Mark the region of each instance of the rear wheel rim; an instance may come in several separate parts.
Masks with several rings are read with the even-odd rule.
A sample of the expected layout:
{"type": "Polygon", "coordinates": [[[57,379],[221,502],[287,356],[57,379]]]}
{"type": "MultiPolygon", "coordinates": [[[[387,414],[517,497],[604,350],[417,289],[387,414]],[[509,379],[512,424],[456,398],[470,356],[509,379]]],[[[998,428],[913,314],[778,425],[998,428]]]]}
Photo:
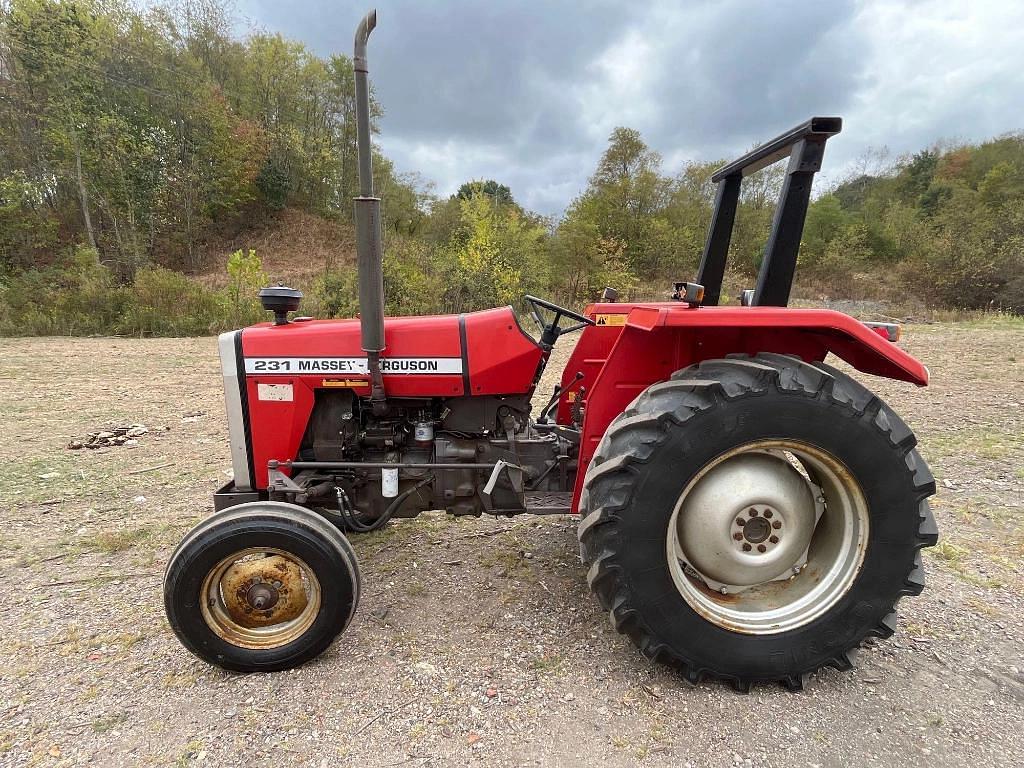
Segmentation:
{"type": "Polygon", "coordinates": [[[296,555],[281,549],[257,547],[239,550],[223,558],[207,573],[200,590],[201,612],[208,627],[221,639],[235,646],[256,650],[269,650],[284,646],[296,640],[308,631],[318,616],[322,600],[320,583],[312,569],[296,555]]]}
{"type": "Polygon", "coordinates": [[[850,589],[861,569],[868,540],[869,514],[863,492],[849,469],[829,453],[806,442],[786,439],[758,441],[739,446],[708,463],[686,486],[675,505],[666,536],[668,564],[675,587],[688,605],[709,622],[733,632],[759,635],[781,633],[807,624],[826,614],[850,589]]]}

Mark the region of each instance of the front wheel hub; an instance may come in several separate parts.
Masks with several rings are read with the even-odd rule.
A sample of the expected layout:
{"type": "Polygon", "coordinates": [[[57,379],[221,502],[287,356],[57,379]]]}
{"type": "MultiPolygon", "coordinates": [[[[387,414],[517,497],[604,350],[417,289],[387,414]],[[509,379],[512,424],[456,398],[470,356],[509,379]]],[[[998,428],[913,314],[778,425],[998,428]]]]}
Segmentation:
{"type": "Polygon", "coordinates": [[[781,455],[754,451],[738,454],[715,466],[702,477],[685,497],[675,522],[685,561],[706,578],[722,584],[745,587],[776,579],[789,571],[798,563],[810,544],[817,518],[815,500],[809,483],[791,463],[781,455]]]}
{"type": "Polygon", "coordinates": [[[269,647],[278,641],[282,644],[294,636],[298,628],[308,628],[319,606],[319,586],[310,569],[294,556],[280,551],[254,548],[235,553],[221,561],[207,576],[203,589],[206,600],[203,609],[209,625],[220,636],[244,647],[269,647]]]}
{"type": "Polygon", "coordinates": [[[268,610],[272,608],[276,605],[279,599],[279,594],[277,590],[274,586],[263,583],[258,583],[251,586],[246,593],[246,601],[253,609],[260,610],[268,610]]]}

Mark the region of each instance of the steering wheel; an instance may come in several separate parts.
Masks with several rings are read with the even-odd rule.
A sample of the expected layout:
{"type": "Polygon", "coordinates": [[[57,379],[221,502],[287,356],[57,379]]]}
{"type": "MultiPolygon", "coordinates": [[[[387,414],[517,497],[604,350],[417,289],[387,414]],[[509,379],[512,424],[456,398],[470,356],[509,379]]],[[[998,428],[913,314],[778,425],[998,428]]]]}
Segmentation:
{"type": "Polygon", "coordinates": [[[565,333],[569,333],[579,330],[588,325],[596,325],[593,320],[577,312],[531,295],[526,295],[525,299],[530,305],[530,311],[533,318],[541,330],[540,345],[546,349],[551,349],[559,336],[565,333]],[[551,323],[545,323],[541,317],[537,307],[554,312],[555,316],[551,323]],[[576,321],[575,325],[564,328],[560,327],[560,321],[563,316],[576,321]]]}

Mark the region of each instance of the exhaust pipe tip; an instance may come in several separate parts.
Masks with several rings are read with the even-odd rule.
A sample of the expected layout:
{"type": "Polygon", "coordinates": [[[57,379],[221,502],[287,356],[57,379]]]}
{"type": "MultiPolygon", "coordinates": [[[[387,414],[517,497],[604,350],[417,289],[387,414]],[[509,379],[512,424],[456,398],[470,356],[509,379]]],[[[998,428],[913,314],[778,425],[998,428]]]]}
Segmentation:
{"type": "Polygon", "coordinates": [[[366,47],[369,36],[375,27],[377,22],[376,10],[371,8],[366,14],[356,29],[354,50],[353,65],[354,71],[364,72],[368,71],[367,66],[366,47]]]}

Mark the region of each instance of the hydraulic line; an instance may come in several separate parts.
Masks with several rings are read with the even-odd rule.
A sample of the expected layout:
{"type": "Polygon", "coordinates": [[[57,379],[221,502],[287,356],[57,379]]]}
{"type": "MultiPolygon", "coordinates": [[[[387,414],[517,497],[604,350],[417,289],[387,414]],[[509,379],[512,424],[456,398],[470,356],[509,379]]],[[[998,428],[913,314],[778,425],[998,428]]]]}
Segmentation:
{"type": "Polygon", "coordinates": [[[334,487],[339,507],[339,515],[345,527],[354,532],[365,533],[380,529],[386,524],[407,498],[434,480],[433,474],[421,479],[417,484],[403,492],[393,499],[381,516],[370,522],[364,522],[359,517],[362,513],[356,510],[348,496],[340,486],[334,487]]]}

